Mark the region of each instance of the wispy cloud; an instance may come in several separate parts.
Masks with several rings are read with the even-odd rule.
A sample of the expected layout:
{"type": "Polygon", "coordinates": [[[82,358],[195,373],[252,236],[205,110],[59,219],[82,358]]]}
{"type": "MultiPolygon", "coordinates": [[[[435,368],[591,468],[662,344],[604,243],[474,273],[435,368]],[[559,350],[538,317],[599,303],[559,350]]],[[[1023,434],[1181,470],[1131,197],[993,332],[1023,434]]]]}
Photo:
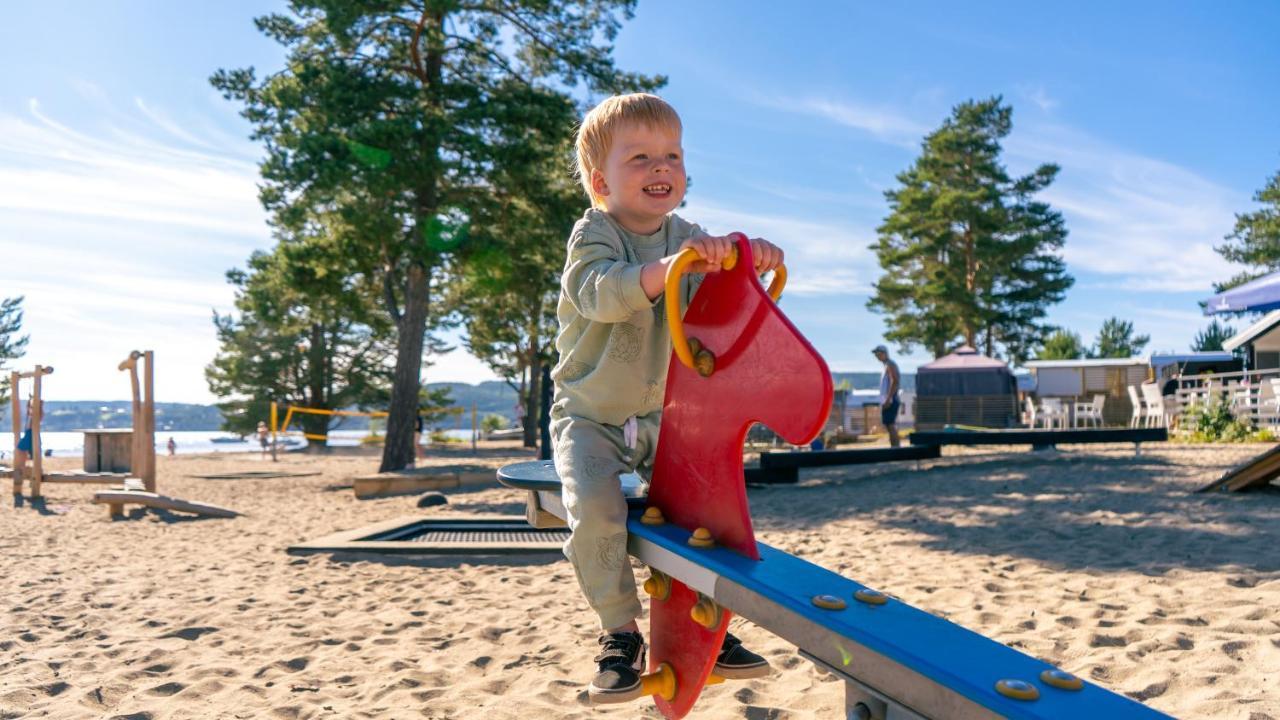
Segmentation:
{"type": "Polygon", "coordinates": [[[227,144],[227,133],[203,135],[201,122],[188,122],[140,99],[130,111],[117,108],[95,86],[82,82],[78,93],[89,101],[73,121],[51,116],[33,99],[21,110],[0,108],[0,251],[14,269],[0,295],[25,295],[25,331],[32,335],[27,357],[59,367],[58,381],[50,387],[59,398],[118,397],[128,391],[101,378],[130,348],[149,347],[158,352],[158,393],[167,400],[209,400],[201,371],[217,350],[211,319],[212,309],[229,310],[235,293],[223,276],[228,268],[242,264],[252,250],[271,246],[271,236],[257,198],[257,168],[246,156],[244,141],[227,144]]]}
{"type": "Polygon", "coordinates": [[[1043,112],[1047,113],[1058,107],[1060,103],[1049,95],[1048,91],[1042,86],[1019,86],[1017,89],[1019,95],[1035,105],[1043,112]]]}
{"type": "Polygon", "coordinates": [[[1114,287],[1158,292],[1173,291],[1208,291],[1213,282],[1233,275],[1233,268],[1212,249],[1233,224],[1233,209],[1247,198],[1178,165],[1118,148],[1081,132],[1058,126],[1031,126],[1027,132],[1015,131],[1005,146],[1012,160],[1027,166],[1043,162],[1057,162],[1063,168],[1056,182],[1042,195],[1045,200],[1063,212],[1071,233],[1064,249],[1070,267],[1111,277],[1114,287]]]}
{"type": "MultiPolygon", "coordinates": [[[[1070,233],[1064,252],[1070,270],[1095,273],[1110,279],[1115,287],[1154,292],[1208,290],[1212,283],[1235,274],[1231,266],[1212,249],[1232,226],[1233,213],[1248,198],[1174,163],[1118,147],[1082,131],[1033,119],[1019,123],[1003,145],[1012,170],[1024,172],[1042,162],[1055,162],[1063,167],[1058,180],[1040,197],[1064,213],[1070,233]]],[[[797,99],[760,94],[755,101],[759,105],[790,111],[856,129],[886,144],[915,148],[933,126],[916,118],[910,110],[849,100],[797,99]]],[[[1042,86],[1020,89],[1021,94],[1047,112],[1058,104],[1042,86]]]]}
{"type": "Polygon", "coordinates": [[[86,216],[112,221],[177,225],[196,230],[263,236],[265,216],[256,199],[257,167],[240,158],[209,151],[195,151],[157,141],[134,130],[111,127],[98,128],[99,134],[76,130],[42,113],[36,100],[30,101],[28,114],[0,113],[0,207],[65,216],[86,216]]]}
{"type": "Polygon", "coordinates": [[[681,214],[702,225],[710,232],[717,234],[739,231],[767,239],[784,249],[788,271],[787,292],[791,294],[820,295],[867,294],[879,271],[874,255],[867,247],[874,239],[874,233],[830,222],[816,222],[812,219],[783,215],[766,215],[746,209],[692,200],[681,214]]]}
{"type": "Polygon", "coordinates": [[[880,141],[910,149],[918,149],[921,138],[931,130],[928,126],[912,118],[902,111],[890,107],[847,100],[780,95],[772,96],[760,94],[751,99],[756,105],[793,113],[814,116],[864,133],[880,141]]]}

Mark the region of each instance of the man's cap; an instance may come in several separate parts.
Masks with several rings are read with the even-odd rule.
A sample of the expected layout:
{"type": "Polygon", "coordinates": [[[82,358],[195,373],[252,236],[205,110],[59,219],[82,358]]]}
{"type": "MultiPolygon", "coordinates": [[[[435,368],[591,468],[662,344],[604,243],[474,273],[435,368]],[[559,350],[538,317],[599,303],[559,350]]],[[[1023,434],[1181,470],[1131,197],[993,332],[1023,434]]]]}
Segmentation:
{"type": "Polygon", "coordinates": [[[872,349],[872,354],[879,353],[883,353],[888,354],[888,350],[886,346],[881,344],[872,349]]]}

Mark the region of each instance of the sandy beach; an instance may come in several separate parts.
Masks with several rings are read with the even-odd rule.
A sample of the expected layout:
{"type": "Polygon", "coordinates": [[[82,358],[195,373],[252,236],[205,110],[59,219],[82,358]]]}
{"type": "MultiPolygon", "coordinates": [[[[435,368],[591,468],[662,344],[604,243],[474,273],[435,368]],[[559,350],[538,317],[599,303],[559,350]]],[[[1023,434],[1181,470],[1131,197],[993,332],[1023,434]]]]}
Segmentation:
{"type": "MultiPolygon", "coordinates": [[[[46,485],[46,507],[0,506],[0,572],[5,588],[0,639],[0,718],[514,718],[659,717],[648,702],[606,709],[588,706],[584,686],[592,673],[596,628],[564,559],[551,555],[517,558],[416,558],[346,555],[290,556],[287,545],[409,514],[523,513],[523,496],[495,485],[447,491],[449,505],[418,510],[412,496],[357,501],[350,479],[376,470],[377,457],[286,455],[277,464],[253,454],[159,457],[158,488],[165,494],[232,507],[247,515],[229,521],[132,510],[130,520],[111,521],[105,508],[89,502],[95,487],[46,485]],[[273,479],[215,480],[192,476],[267,470],[308,475],[273,479]]],[[[1265,447],[1150,445],[1136,458],[1130,446],[1071,448],[1055,453],[949,454],[940,461],[805,472],[799,486],[752,489],[750,496],[759,538],[1178,717],[1280,720],[1280,490],[1195,496],[1192,490],[1265,447]]],[[[775,677],[708,688],[693,718],[841,718],[844,688],[763,629],[738,621],[733,630],[777,667],[775,677]]],[[[511,444],[488,444],[477,459],[460,450],[431,458],[432,464],[501,464],[530,456],[511,444]]],[[[78,468],[76,459],[57,459],[54,468],[78,468]]]]}

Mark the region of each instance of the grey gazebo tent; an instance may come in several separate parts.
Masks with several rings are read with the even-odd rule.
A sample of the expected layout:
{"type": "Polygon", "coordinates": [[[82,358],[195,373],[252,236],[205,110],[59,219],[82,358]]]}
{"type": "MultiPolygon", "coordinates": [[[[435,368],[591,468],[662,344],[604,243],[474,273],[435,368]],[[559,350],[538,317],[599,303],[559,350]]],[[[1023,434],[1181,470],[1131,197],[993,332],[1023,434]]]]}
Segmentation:
{"type": "Polygon", "coordinates": [[[962,346],[950,354],[918,368],[916,376],[916,427],[920,429],[936,429],[949,425],[964,425],[1001,428],[1015,426],[1018,416],[1016,380],[1008,365],[1001,361],[981,355],[972,347],[962,346]]]}

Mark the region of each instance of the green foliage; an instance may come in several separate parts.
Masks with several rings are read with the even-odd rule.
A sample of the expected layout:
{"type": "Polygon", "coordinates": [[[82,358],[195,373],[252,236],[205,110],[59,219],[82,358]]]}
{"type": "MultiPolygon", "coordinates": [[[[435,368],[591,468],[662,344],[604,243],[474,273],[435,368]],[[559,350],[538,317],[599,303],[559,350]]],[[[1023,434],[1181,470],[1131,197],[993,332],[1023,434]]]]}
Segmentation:
{"type": "Polygon", "coordinates": [[[556,115],[545,110],[563,103],[562,89],[582,83],[594,94],[657,87],[665,80],[618,71],[612,62],[612,42],[622,20],[632,15],[636,0],[485,0],[420,4],[382,0],[292,0],[289,13],[257,18],[257,28],[286,49],[285,70],[260,79],[251,68],[218,71],[210,80],[227,98],[237,100],[267,151],[262,167],[261,199],[277,226],[296,232],[318,213],[337,213],[352,231],[343,235],[348,257],[358,258],[381,284],[384,306],[398,337],[386,448],[380,469],[394,471],[413,462],[412,424],[427,330],[444,319],[438,290],[453,277],[446,267],[471,241],[495,187],[494,169],[516,166],[523,146],[560,138],[567,129],[546,124],[556,115]]]}
{"type": "MultiPolygon", "coordinates": [[[[220,397],[226,430],[243,434],[251,433],[259,421],[268,420],[271,400],[280,403],[282,414],[287,404],[326,409],[385,407],[389,395],[392,329],[384,314],[377,312],[378,290],[370,278],[341,258],[339,234],[328,219],[315,219],[307,233],[283,238],[273,253],[254,253],[246,269],[227,272],[228,279],[236,288],[236,313],[213,316],[221,349],[205,371],[211,392],[220,397]]],[[[330,428],[330,417],[302,414],[298,419],[306,432],[324,435],[330,428]]]]}
{"type": "Polygon", "coordinates": [[[461,438],[449,435],[441,430],[432,430],[428,435],[430,443],[439,444],[459,444],[463,442],[461,438]]]}
{"type": "Polygon", "coordinates": [[[480,424],[481,429],[485,434],[490,433],[507,428],[508,421],[504,416],[496,414],[488,414],[483,417],[480,424]]]}
{"type": "Polygon", "coordinates": [[[1224,349],[1223,345],[1226,340],[1235,335],[1235,329],[1231,326],[1221,323],[1215,318],[1205,329],[1197,333],[1191,345],[1191,350],[1196,352],[1209,351],[1220,351],[1224,349]]]}
{"type": "Polygon", "coordinates": [[[1223,284],[1222,289],[1232,287],[1266,273],[1280,269],[1280,172],[1277,172],[1252,199],[1263,206],[1253,212],[1237,214],[1234,229],[1225,238],[1226,242],[1215,249],[1228,261],[1249,266],[1250,270],[1223,284]]]}
{"type": "MultiPolygon", "coordinates": [[[[0,299],[0,371],[6,370],[8,362],[22,357],[30,336],[19,336],[23,318],[22,302],[23,296],[0,299]]],[[[8,372],[0,372],[0,406],[8,406],[10,378],[8,372]]]]}
{"type": "Polygon", "coordinates": [[[1046,338],[1037,355],[1038,360],[1067,360],[1084,358],[1086,353],[1083,342],[1079,334],[1071,332],[1065,329],[1056,329],[1046,338]]]}
{"type": "Polygon", "coordinates": [[[456,406],[452,387],[440,385],[440,386],[423,387],[419,392],[418,414],[422,419],[425,425],[429,427],[441,422],[450,414],[451,409],[456,406]]]}
{"type": "Polygon", "coordinates": [[[546,97],[540,123],[549,128],[540,141],[529,140],[512,149],[494,169],[490,201],[477,205],[470,245],[464,249],[449,299],[466,333],[466,348],[518,392],[525,409],[525,444],[536,445],[536,423],[540,410],[542,367],[555,361],[554,339],[558,328],[556,314],[560,272],[564,266],[566,241],[576,219],[580,217],[584,203],[581,188],[563,166],[562,159],[571,156],[576,109],[567,98],[546,97]]]}
{"type": "Polygon", "coordinates": [[[1178,427],[1178,436],[1183,440],[1189,442],[1232,442],[1267,441],[1273,439],[1269,430],[1257,430],[1247,421],[1236,418],[1232,413],[1230,405],[1226,398],[1219,397],[1206,404],[1193,404],[1181,416],[1178,427]]]}
{"type": "Polygon", "coordinates": [[[1133,323],[1113,316],[1104,321],[1092,350],[1088,353],[1090,357],[1099,358],[1129,358],[1139,355],[1150,340],[1150,335],[1135,335],[1133,323]]]}
{"type": "Polygon", "coordinates": [[[1050,330],[1042,322],[1050,305],[1060,301],[1073,283],[1059,254],[1067,234],[1061,214],[1032,196],[1050,186],[1058,171],[1057,165],[1043,164],[1028,175],[1012,179],[1000,161],[1001,139],[1010,134],[1012,110],[998,96],[982,101],[969,101],[956,106],[941,127],[925,138],[922,153],[911,167],[897,176],[901,187],[885,192],[892,211],[878,230],[878,242],[872,246],[884,271],[867,306],[886,315],[887,337],[906,351],[919,344],[939,356],[962,341],[993,356],[1001,352],[1015,364],[1028,357],[1050,330]]]}

